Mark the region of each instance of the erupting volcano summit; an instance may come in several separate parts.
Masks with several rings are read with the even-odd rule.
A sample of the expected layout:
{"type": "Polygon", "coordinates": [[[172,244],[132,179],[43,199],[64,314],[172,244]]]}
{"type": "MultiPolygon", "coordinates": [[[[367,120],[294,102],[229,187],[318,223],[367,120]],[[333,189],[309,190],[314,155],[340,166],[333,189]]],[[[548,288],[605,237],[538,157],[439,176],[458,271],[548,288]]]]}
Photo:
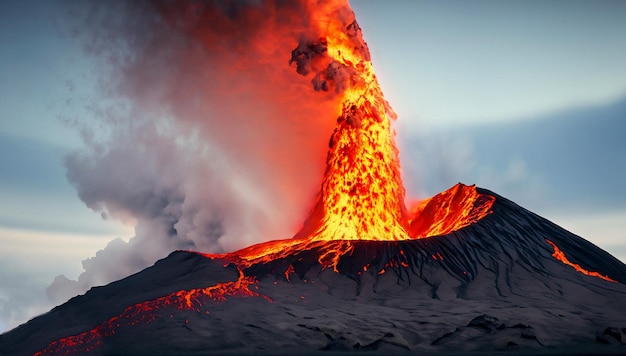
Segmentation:
{"type": "Polygon", "coordinates": [[[381,93],[361,31],[346,1],[309,0],[306,5],[315,9],[308,31],[292,49],[290,63],[300,75],[311,77],[312,89],[339,95],[336,125],[330,137],[326,168],[319,194],[302,228],[290,239],[270,241],[225,254],[177,251],[146,270],[106,286],[95,288],[9,332],[0,336],[0,354],[136,353],[141,354],[222,353],[285,353],[363,350],[386,352],[458,352],[508,350],[523,352],[559,353],[573,351],[620,353],[626,352],[626,265],[594,245],[490,191],[461,183],[407,210],[391,121],[396,117],[381,93]]]}
{"type": "MultiPolygon", "coordinates": [[[[439,216],[436,223],[431,219],[439,214],[431,211],[429,226],[424,226],[423,220],[408,214],[404,204],[405,190],[402,184],[398,154],[390,121],[397,117],[385,99],[375,76],[368,49],[353,13],[345,3],[338,1],[325,4],[313,25],[319,34],[314,40],[302,40],[296,49],[292,51],[291,63],[296,63],[298,74],[307,75],[313,70],[313,85],[316,90],[337,91],[341,97],[336,127],[330,138],[326,169],[321,189],[315,206],[301,231],[295,237],[321,241],[340,240],[404,240],[427,237],[432,234],[443,233],[441,225],[450,225],[450,220],[455,220],[452,224],[456,229],[477,220],[487,214],[494,199],[482,198],[478,206],[474,206],[480,196],[467,190],[466,206],[456,213],[472,219],[460,221],[452,218],[444,219],[439,216]]],[[[417,207],[413,214],[423,211],[417,207]]],[[[448,232],[454,228],[448,226],[448,232]]]]}

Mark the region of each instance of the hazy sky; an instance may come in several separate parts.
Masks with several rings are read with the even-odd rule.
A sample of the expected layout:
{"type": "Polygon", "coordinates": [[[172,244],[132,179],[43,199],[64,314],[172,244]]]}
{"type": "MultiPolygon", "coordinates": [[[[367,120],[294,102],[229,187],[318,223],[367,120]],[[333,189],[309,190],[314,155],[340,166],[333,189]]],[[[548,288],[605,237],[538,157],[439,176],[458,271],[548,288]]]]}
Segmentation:
{"type": "MultiPolygon", "coordinates": [[[[351,2],[371,51],[376,72],[386,96],[400,117],[396,125],[407,189],[412,196],[428,197],[460,181],[492,190],[594,242],[621,259],[626,261],[626,144],[626,20],[626,1],[436,1],[355,1],[351,2]]],[[[113,219],[105,219],[85,206],[67,179],[63,158],[81,147],[80,131],[74,121],[89,122],[95,111],[89,104],[98,100],[98,69],[68,28],[68,7],[60,1],[0,1],[0,201],[0,333],[51,307],[44,290],[58,274],[74,280],[83,270],[81,263],[116,238],[126,241],[135,234],[132,217],[125,224],[113,219]]]]}

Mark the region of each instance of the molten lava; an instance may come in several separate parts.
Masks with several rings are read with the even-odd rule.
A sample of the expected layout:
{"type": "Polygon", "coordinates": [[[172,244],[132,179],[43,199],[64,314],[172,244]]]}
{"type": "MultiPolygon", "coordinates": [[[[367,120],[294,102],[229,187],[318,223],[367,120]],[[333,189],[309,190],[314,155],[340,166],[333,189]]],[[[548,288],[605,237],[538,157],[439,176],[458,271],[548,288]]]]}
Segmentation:
{"type": "MultiPolygon", "coordinates": [[[[448,190],[418,204],[413,211],[415,218],[410,221],[410,235],[406,240],[444,235],[472,224],[490,213],[495,197],[485,194],[478,193],[475,186],[467,186],[459,183],[448,190]]],[[[221,254],[205,254],[205,257],[222,259],[244,269],[259,263],[268,263],[286,256],[309,250],[318,250],[320,254],[318,261],[323,268],[332,268],[336,271],[339,260],[343,255],[351,253],[353,249],[352,239],[339,240],[335,239],[327,240],[320,239],[318,234],[310,237],[280,240],[276,240],[250,246],[231,253],[221,254]]],[[[434,258],[444,260],[440,254],[434,258]]]]}
{"type": "Polygon", "coordinates": [[[208,301],[219,303],[226,301],[228,297],[261,297],[271,302],[269,298],[251,290],[251,286],[257,282],[253,277],[246,277],[240,272],[239,278],[233,282],[221,283],[205,288],[178,291],[163,297],[129,306],[122,313],[111,318],[90,330],[76,335],[65,337],[51,343],[44,349],[34,355],[70,355],[92,351],[101,344],[103,338],[114,335],[119,328],[150,323],[162,316],[161,310],[165,308],[175,308],[179,310],[189,310],[199,312],[203,309],[203,304],[208,301]]]}
{"type": "Polygon", "coordinates": [[[573,267],[576,271],[586,275],[595,277],[600,278],[607,281],[616,283],[617,281],[605,275],[603,275],[597,272],[589,271],[583,268],[578,264],[569,261],[569,260],[561,250],[557,246],[557,245],[548,239],[545,241],[550,244],[554,249],[553,257],[561,262],[566,265],[573,267]]]}
{"type": "Polygon", "coordinates": [[[475,186],[467,186],[460,183],[451,188],[419,203],[412,209],[411,214],[413,218],[410,222],[410,233],[412,238],[423,238],[448,234],[476,222],[491,212],[491,207],[495,201],[495,197],[485,194],[478,193],[475,186]]]}
{"type": "Polygon", "coordinates": [[[391,121],[395,115],[383,97],[382,92],[375,76],[368,49],[362,37],[360,28],[347,4],[341,0],[325,5],[323,12],[340,15],[320,17],[318,27],[321,36],[318,41],[301,43],[292,53],[292,62],[296,62],[300,74],[308,74],[309,61],[320,61],[327,65],[321,67],[312,80],[317,90],[334,90],[340,93],[341,99],[336,126],[330,139],[326,170],[316,204],[304,227],[296,236],[320,241],[335,240],[409,240],[407,212],[404,203],[405,192],[401,180],[398,153],[391,128],[391,121]]]}

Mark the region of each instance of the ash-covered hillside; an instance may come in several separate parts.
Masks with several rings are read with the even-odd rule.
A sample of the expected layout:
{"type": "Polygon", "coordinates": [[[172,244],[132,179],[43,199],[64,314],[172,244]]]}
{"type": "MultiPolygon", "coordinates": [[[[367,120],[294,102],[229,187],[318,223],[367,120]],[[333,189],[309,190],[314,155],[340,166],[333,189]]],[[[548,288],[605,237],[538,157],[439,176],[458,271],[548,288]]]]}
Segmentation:
{"type": "MultiPolygon", "coordinates": [[[[606,252],[587,241],[487,190],[478,188],[477,192],[494,198],[490,213],[473,223],[444,235],[404,241],[379,241],[345,240],[306,242],[297,239],[273,241],[224,255],[207,255],[191,252],[177,251],[144,271],[109,285],[95,288],[0,336],[0,352],[4,355],[41,353],[46,354],[137,354],[280,353],[370,350],[381,352],[488,352],[504,350],[520,353],[626,353],[626,266],[606,252]]],[[[441,209],[454,210],[453,200],[435,200],[441,209]]]]}

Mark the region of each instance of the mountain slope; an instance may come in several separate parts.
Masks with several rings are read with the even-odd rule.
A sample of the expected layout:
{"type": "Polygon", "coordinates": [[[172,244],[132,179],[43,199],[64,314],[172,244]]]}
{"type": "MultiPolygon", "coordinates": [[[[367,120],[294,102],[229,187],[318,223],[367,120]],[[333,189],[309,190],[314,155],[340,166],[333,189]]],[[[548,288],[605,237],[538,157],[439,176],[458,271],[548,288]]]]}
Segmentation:
{"type": "MultiPolygon", "coordinates": [[[[178,250],[144,271],[103,287],[98,287],[7,333],[0,335],[0,349],[3,354],[29,354],[41,350],[52,353],[70,353],[88,351],[96,353],[176,354],[185,353],[319,352],[323,350],[341,351],[359,349],[393,352],[489,351],[507,349],[522,351],[535,350],[547,353],[571,350],[608,353],[626,351],[621,341],[626,339],[626,265],[587,241],[487,190],[477,188],[479,193],[495,198],[489,214],[474,223],[442,236],[402,241],[325,241],[302,248],[285,248],[266,259],[246,259],[246,249],[226,255],[206,255],[178,250]],[[570,265],[554,257],[556,247],[562,252],[570,265]],[[587,276],[571,266],[591,273],[587,276]]],[[[273,242],[247,248],[271,248],[273,242]]],[[[440,209],[449,208],[444,201],[440,209]]]]}

